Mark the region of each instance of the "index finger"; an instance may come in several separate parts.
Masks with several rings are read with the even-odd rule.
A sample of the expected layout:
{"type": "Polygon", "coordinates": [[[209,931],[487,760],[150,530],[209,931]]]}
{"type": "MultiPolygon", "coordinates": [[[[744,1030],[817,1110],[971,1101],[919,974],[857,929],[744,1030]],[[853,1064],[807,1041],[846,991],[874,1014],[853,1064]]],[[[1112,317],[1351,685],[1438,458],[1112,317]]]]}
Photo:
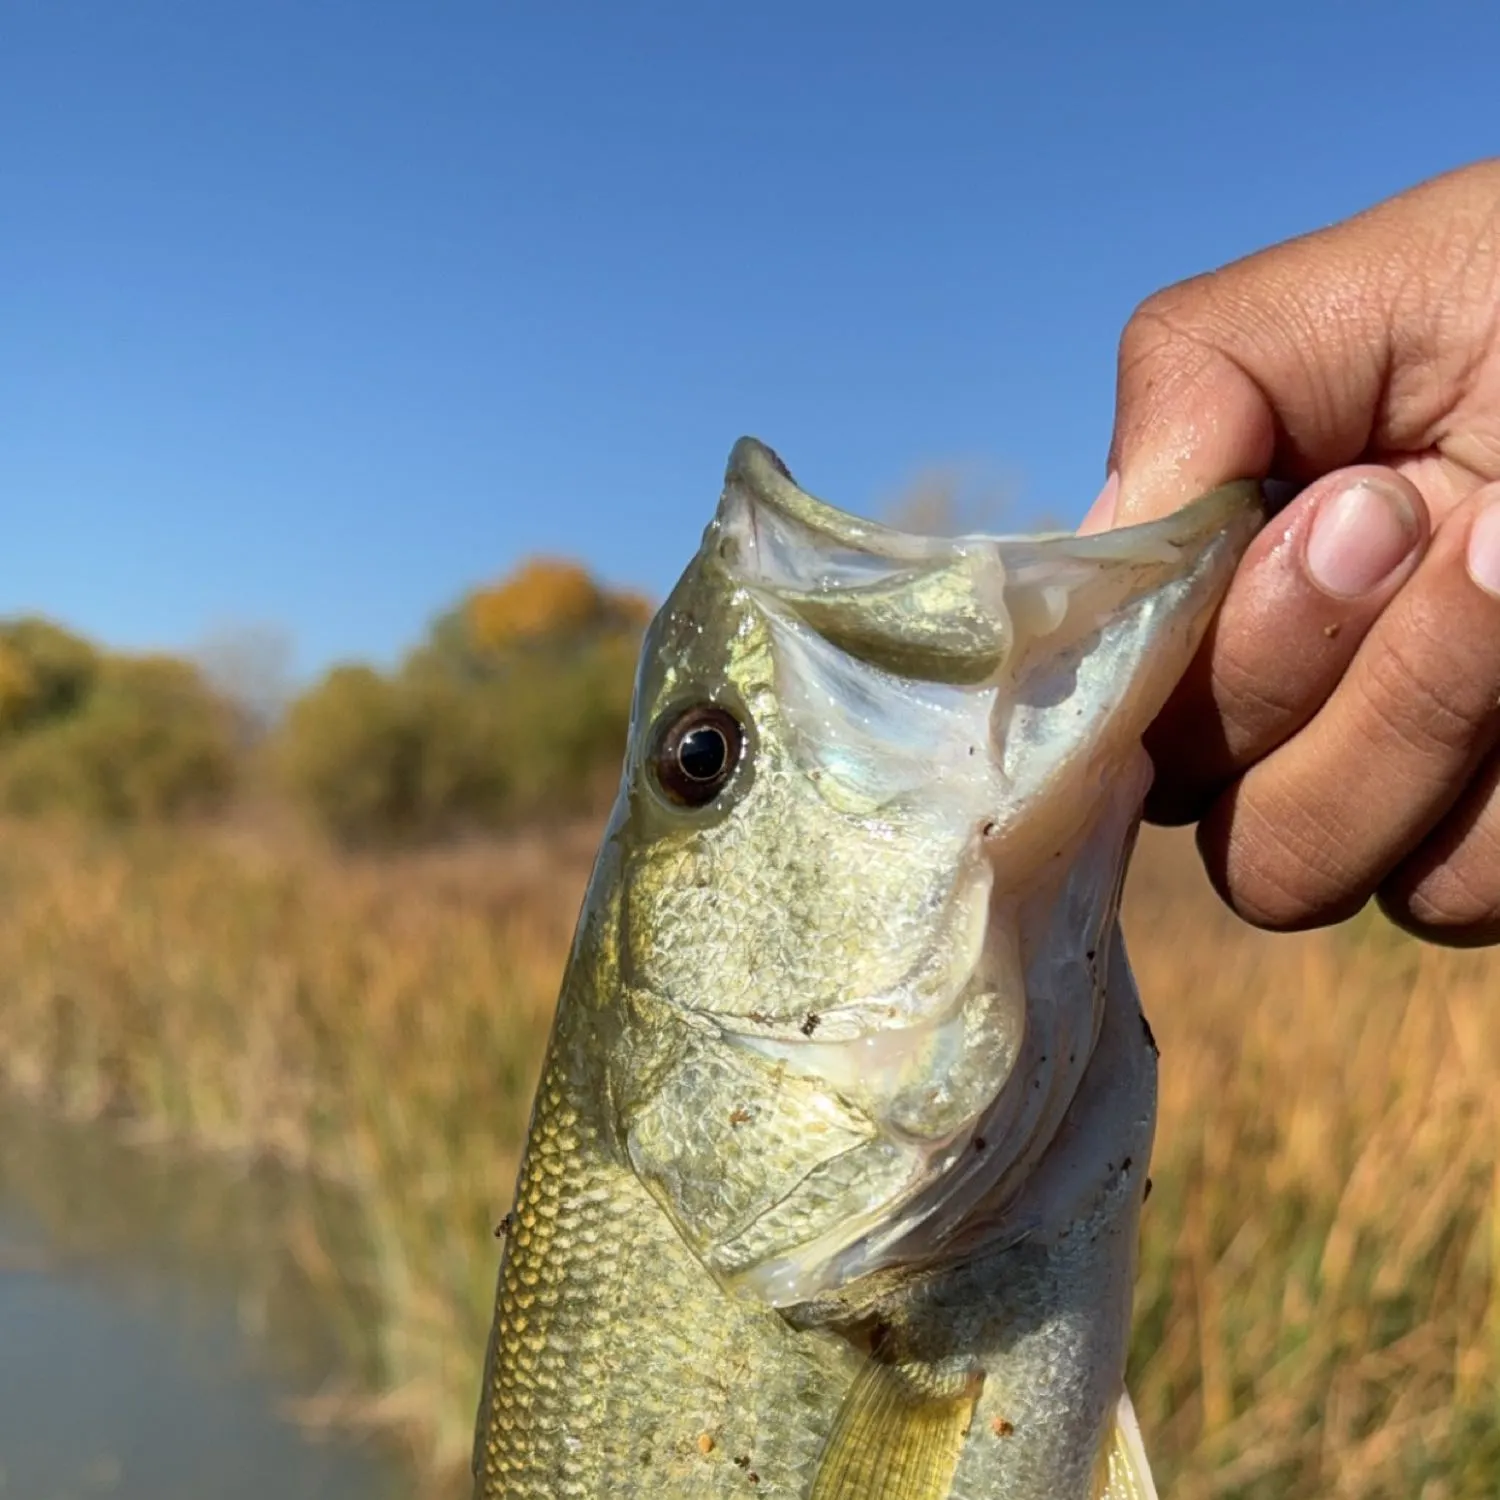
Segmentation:
{"type": "MultiPolygon", "coordinates": [[[[1462,465],[1450,423],[1479,355],[1494,333],[1500,159],[1437,178],[1338,225],[1280,245],[1158,293],[1137,308],[1121,338],[1111,469],[1119,474],[1118,522],[1134,522],[1160,515],[1226,480],[1270,475],[1303,481],[1352,463],[1450,458],[1462,465]]],[[[1439,482],[1427,499],[1440,514],[1456,502],[1461,490],[1439,482]]]]}

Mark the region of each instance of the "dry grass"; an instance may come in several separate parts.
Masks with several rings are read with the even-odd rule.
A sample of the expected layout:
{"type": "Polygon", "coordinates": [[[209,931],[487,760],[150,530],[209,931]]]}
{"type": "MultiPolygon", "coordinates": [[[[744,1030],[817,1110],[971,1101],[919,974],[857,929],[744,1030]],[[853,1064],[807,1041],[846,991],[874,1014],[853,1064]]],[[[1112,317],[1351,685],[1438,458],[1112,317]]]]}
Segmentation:
{"type": "MultiPolygon", "coordinates": [[[[1214,905],[1175,835],[1145,839],[1127,909],[1133,957],[1164,1054],[1162,1115],[1144,1243],[1133,1387],[1166,1493],[1179,1500],[1493,1496],[1500,1491],[1500,1151],[1500,1040],[1491,1010],[1500,989],[1498,957],[1420,949],[1369,917],[1336,932],[1280,940],[1249,933],[1214,905]]],[[[491,1226],[505,1205],[547,1018],[594,841],[588,827],[497,848],[373,864],[341,860],[289,838],[227,832],[114,839],[9,826],[0,830],[0,1079],[77,1114],[117,1114],[137,1132],[236,1153],[272,1152],[353,1185],[366,1207],[372,1256],[359,1273],[384,1310],[377,1414],[418,1420],[434,1464],[465,1459],[496,1258],[491,1226]]],[[[347,1267],[327,1265],[331,1296],[347,1267]]]]}
{"type": "MultiPolygon", "coordinates": [[[[76,1116],[115,1115],[137,1136],[178,1140],[236,1155],[271,1154],[353,1186],[367,1212],[369,1264],[336,1269],[357,1275],[384,1309],[379,1356],[384,1386],[373,1409],[421,1429],[426,1456],[440,1468],[467,1457],[495,1275],[493,1227],[507,1204],[557,980],[596,839],[590,828],[478,850],[376,864],[336,858],[284,835],[139,833],[124,840],[52,828],[0,827],[0,1080],[76,1116]]],[[[299,1246],[315,1274],[322,1248],[299,1246]]]]}
{"type": "Polygon", "coordinates": [[[1215,1497],[1457,1500],[1500,1493],[1500,1177],[1499,955],[1422,948],[1368,913],[1342,930],[1278,939],[1248,932],[1215,905],[1199,878],[1188,880],[1189,850],[1179,836],[1145,840],[1126,917],[1135,964],[1163,1052],[1162,1109],[1143,1244],[1134,1383],[1165,1491],[1180,1500],[1215,1497]]]}

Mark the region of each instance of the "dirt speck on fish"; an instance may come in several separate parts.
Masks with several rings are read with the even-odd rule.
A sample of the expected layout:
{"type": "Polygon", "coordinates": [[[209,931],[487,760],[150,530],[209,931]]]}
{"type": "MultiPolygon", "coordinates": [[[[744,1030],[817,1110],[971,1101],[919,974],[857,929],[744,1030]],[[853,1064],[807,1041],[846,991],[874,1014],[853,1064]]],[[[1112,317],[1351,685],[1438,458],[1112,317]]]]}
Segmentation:
{"type": "Polygon", "coordinates": [[[755,1494],[804,1500],[1142,1500],[1155,1492],[1123,1382],[1138,1224],[1155,1119],[1156,1061],[1117,928],[1118,895],[1150,773],[1139,737],[1184,671],[1262,514],[1258,485],[1231,485],[1158,522],[1102,535],[943,539],[905,534],[845,514],[801,491],[771,450],[747,438],[734,447],[715,520],[644,640],[622,786],[589,887],[560,998],[503,1255],[475,1444],[476,1497],[724,1497],[755,1494]]]}

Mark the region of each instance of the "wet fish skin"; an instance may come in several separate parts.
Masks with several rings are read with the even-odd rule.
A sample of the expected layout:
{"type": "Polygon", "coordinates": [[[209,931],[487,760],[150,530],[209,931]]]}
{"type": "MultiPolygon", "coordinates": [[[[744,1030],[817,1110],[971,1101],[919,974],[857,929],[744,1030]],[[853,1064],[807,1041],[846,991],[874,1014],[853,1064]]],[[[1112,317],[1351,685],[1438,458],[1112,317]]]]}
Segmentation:
{"type": "Polygon", "coordinates": [[[843,514],[799,490],[771,451],[748,439],[735,446],[715,522],[646,636],[622,785],[587,893],[562,989],[504,1250],[475,1440],[475,1497],[783,1496],[803,1500],[1127,1500],[1152,1493],[1122,1389],[1137,1227],[1155,1116],[1155,1056],[1117,930],[1118,893],[1149,775],[1138,738],[1182,672],[1262,511],[1256,486],[1229,487],[1152,526],[1090,538],[936,539],[906,536],[843,514]],[[694,783],[674,756],[685,725],[712,769],[715,732],[730,752],[727,774],[694,783]]]}

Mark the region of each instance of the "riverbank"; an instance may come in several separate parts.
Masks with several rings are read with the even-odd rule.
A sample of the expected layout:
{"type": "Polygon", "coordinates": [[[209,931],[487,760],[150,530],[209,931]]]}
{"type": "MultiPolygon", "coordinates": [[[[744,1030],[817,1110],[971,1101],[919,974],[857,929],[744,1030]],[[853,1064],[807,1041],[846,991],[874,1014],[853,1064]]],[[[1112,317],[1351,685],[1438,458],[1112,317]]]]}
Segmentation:
{"type": "Polygon", "coordinates": [[[316,1225],[304,1225],[303,1255],[320,1266],[332,1296],[347,1281],[379,1307],[372,1390],[327,1412],[331,1419],[398,1423],[435,1472],[466,1463],[495,1273],[494,1226],[506,1208],[555,989],[597,834],[583,828],[492,847],[378,862],[340,858],[282,833],[270,840],[242,830],[104,834],[13,825],[0,833],[0,1083],[73,1119],[101,1119],[138,1142],[174,1143],[244,1161],[265,1156],[348,1187],[363,1210],[364,1254],[321,1243],[316,1225]]]}
{"type": "MultiPolygon", "coordinates": [[[[359,1253],[304,1220],[299,1251],[334,1298],[356,1294],[373,1320],[368,1390],[323,1415],[399,1424],[431,1472],[454,1474],[466,1463],[497,1257],[492,1228],[506,1208],[542,1042],[598,830],[584,825],[480,848],[378,861],[344,859],[294,837],[228,829],[115,837],[21,826],[0,828],[0,1081],[72,1117],[105,1120],[134,1137],[247,1159],[265,1155],[347,1186],[361,1210],[359,1253]]],[[[1495,1411],[1500,1392],[1500,1119],[1499,959],[1419,948],[1370,916],[1334,932],[1276,939],[1248,932],[1214,903],[1179,835],[1145,837],[1126,904],[1132,955],[1163,1054],[1163,1103],[1143,1247],[1133,1385],[1164,1490],[1183,1500],[1338,1497],[1462,1500],[1500,1489],[1495,1411]]]]}

